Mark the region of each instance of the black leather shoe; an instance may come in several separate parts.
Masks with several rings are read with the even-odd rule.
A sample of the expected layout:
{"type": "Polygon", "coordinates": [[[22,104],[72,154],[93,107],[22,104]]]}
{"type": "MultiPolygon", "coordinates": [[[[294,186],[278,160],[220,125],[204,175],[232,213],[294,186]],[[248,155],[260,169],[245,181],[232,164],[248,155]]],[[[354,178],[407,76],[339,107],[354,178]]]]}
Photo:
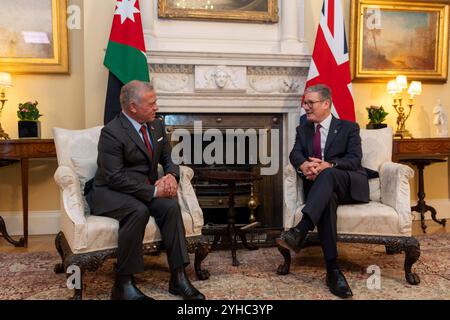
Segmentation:
{"type": "Polygon", "coordinates": [[[329,289],[333,294],[343,299],[352,297],[353,295],[352,291],[351,290],[343,273],[338,269],[334,269],[331,271],[327,272],[326,282],[329,289]]]}
{"type": "Polygon", "coordinates": [[[178,295],[182,296],[184,300],[205,300],[205,296],[194,287],[189,280],[185,272],[184,267],[180,267],[171,273],[171,277],[169,283],[169,291],[171,294],[178,295]]]}
{"type": "Polygon", "coordinates": [[[276,239],[276,243],[281,246],[285,248],[293,251],[297,253],[300,251],[306,239],[306,237],[307,233],[303,234],[296,228],[292,228],[290,229],[282,232],[280,236],[280,238],[276,239]]]}
{"type": "Polygon", "coordinates": [[[111,300],[141,300],[146,301],[155,300],[152,298],[147,296],[143,293],[136,287],[135,282],[133,275],[117,275],[112,289],[111,296],[111,300]]]}

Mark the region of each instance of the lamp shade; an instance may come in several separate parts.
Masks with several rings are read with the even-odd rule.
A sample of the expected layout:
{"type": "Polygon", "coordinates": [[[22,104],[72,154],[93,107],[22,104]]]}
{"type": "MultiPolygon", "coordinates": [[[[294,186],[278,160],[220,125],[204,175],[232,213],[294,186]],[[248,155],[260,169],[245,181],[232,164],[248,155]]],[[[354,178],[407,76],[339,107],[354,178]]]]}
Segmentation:
{"type": "Polygon", "coordinates": [[[399,75],[396,77],[396,81],[401,91],[402,90],[404,89],[407,88],[407,77],[403,75],[399,75]]]}
{"type": "Polygon", "coordinates": [[[12,79],[11,74],[4,72],[0,72],[0,87],[12,87],[12,79]]]}
{"type": "Polygon", "coordinates": [[[387,87],[387,92],[390,94],[396,94],[402,91],[400,89],[396,80],[392,80],[388,82],[387,87]]]}
{"type": "Polygon", "coordinates": [[[408,92],[411,96],[418,95],[422,93],[422,85],[420,81],[412,81],[408,90],[408,92]]]}

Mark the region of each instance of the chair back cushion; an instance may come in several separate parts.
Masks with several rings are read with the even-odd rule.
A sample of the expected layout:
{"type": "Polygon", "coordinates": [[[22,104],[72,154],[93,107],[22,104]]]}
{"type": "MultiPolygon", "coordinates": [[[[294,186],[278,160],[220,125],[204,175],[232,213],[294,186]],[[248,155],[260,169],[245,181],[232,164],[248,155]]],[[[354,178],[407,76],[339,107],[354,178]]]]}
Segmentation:
{"type": "MultiPolygon", "coordinates": [[[[98,151],[97,147],[102,126],[99,126],[81,130],[71,130],[60,128],[53,128],[53,132],[58,162],[58,166],[67,166],[73,169],[79,179],[81,192],[83,192],[85,184],[87,181],[94,177],[97,169],[97,159],[98,151]]],[[[85,214],[89,214],[89,209],[85,201],[85,214]]]]}
{"type": "Polygon", "coordinates": [[[377,129],[361,129],[360,134],[362,142],[362,152],[363,150],[362,166],[376,171],[379,171],[381,164],[388,161],[392,161],[392,128],[388,127],[387,128],[377,129]]]}

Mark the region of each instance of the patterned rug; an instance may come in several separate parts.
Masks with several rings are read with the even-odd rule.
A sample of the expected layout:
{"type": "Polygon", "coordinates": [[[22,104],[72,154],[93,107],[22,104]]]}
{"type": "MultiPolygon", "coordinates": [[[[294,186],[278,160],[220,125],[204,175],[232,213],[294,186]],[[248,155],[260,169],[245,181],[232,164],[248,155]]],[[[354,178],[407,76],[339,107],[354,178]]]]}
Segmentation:
{"type": "MultiPolygon", "coordinates": [[[[280,276],[275,272],[282,259],[276,248],[262,248],[256,251],[238,250],[238,257],[241,263],[239,267],[231,266],[231,255],[229,251],[217,251],[210,253],[203,264],[211,273],[210,279],[206,281],[195,280],[193,268],[189,266],[187,271],[195,286],[205,294],[208,299],[282,299],[286,300],[299,299],[338,299],[326,288],[324,265],[320,247],[308,247],[293,257],[290,275],[280,276]]],[[[421,244],[421,257],[413,267],[422,280],[418,286],[409,285],[405,280],[403,268],[404,254],[387,255],[383,246],[358,244],[339,244],[340,265],[354,293],[354,299],[388,299],[450,299],[450,234],[417,237],[421,244]],[[368,288],[367,279],[372,275],[366,272],[370,265],[377,265],[381,271],[380,288],[368,288]]],[[[44,252],[32,253],[0,254],[0,299],[68,299],[74,292],[66,288],[66,275],[53,273],[53,265],[59,261],[58,253],[44,252]]],[[[165,254],[145,257],[146,271],[136,277],[138,285],[142,291],[156,299],[180,299],[167,292],[169,275],[165,254]]],[[[113,260],[108,260],[96,273],[87,273],[84,278],[85,288],[83,299],[108,299],[113,281],[113,260]]]]}

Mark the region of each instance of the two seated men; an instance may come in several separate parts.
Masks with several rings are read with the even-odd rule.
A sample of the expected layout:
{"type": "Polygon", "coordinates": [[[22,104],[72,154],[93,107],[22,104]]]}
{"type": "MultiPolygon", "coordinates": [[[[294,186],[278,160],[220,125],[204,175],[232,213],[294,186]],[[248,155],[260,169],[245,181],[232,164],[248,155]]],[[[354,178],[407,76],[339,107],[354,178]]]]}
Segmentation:
{"type": "MultiPolygon", "coordinates": [[[[93,182],[93,186],[86,197],[93,214],[115,218],[120,222],[117,253],[116,278],[111,295],[112,299],[131,299],[146,300],[151,299],[136,287],[133,275],[144,270],[142,243],[146,226],[150,216],[154,217],[159,228],[166,248],[171,275],[169,283],[169,292],[180,295],[185,299],[206,299],[191,283],[185,272],[185,267],[190,263],[186,248],[184,227],[178,203],[172,198],[176,195],[180,169],[171,161],[171,150],[162,122],[155,116],[158,110],[155,91],[151,84],[138,81],[132,81],[122,87],[120,98],[122,112],[102,129],[98,147],[98,169],[93,182]],[[165,175],[158,180],[157,163],[163,164],[165,175]]],[[[284,232],[277,241],[279,245],[296,252],[300,250],[308,232],[317,226],[327,266],[327,285],[332,293],[343,298],[352,297],[352,292],[337,263],[336,226],[336,211],[339,204],[369,202],[369,189],[367,176],[361,165],[362,151],[358,124],[332,117],[331,111],[332,101],[330,89],[323,85],[316,85],[306,90],[302,106],[306,112],[308,122],[297,127],[296,141],[290,156],[291,163],[303,179],[307,205],[303,208],[303,217],[298,225],[284,232]]]]}

